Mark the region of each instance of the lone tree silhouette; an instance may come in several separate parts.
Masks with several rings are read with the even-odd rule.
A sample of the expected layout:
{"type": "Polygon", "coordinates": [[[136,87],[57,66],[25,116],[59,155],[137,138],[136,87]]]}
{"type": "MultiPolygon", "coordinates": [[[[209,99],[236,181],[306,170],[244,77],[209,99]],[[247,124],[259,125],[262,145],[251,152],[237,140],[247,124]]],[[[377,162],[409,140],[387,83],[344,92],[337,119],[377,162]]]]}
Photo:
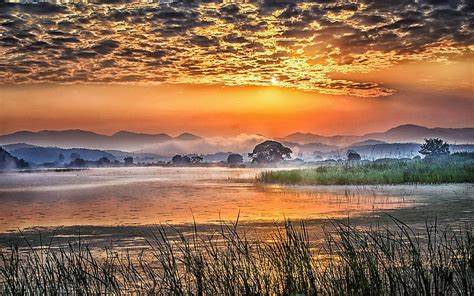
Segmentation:
{"type": "Polygon", "coordinates": [[[355,151],[353,150],[349,150],[348,149],[347,154],[348,161],[356,161],[361,160],[361,156],[355,151]]]}
{"type": "Polygon", "coordinates": [[[290,148],[283,146],[280,142],[272,141],[268,140],[259,144],[254,148],[253,152],[248,154],[249,157],[252,158],[252,162],[265,163],[272,163],[279,162],[285,159],[291,157],[292,150],[290,148]]]}
{"type": "Polygon", "coordinates": [[[203,161],[203,157],[201,156],[192,156],[190,159],[191,163],[195,163],[194,164],[198,163],[202,163],[203,161]]]}
{"type": "Polygon", "coordinates": [[[185,155],[184,156],[180,155],[175,155],[174,157],[173,155],[172,162],[174,164],[186,164],[191,163],[191,158],[185,155]]]}
{"type": "Polygon", "coordinates": [[[243,156],[239,154],[230,154],[227,158],[227,163],[231,164],[235,164],[242,163],[243,161],[243,156]]]}
{"type": "Polygon", "coordinates": [[[124,158],[124,162],[126,165],[130,165],[133,164],[133,157],[129,156],[124,158]]]}
{"type": "Polygon", "coordinates": [[[420,148],[419,153],[426,156],[436,156],[447,155],[450,153],[449,148],[449,144],[441,139],[437,138],[432,138],[428,139],[425,139],[425,143],[420,146],[420,148]]]}

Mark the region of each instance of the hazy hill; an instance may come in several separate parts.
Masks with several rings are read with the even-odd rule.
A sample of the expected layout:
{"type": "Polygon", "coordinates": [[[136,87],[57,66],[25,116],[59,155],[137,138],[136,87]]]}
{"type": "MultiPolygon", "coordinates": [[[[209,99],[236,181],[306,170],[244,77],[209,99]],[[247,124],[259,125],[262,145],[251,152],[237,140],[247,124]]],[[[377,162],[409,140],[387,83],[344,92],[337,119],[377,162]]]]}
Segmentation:
{"type": "Polygon", "coordinates": [[[425,138],[435,138],[433,137],[441,138],[453,144],[456,143],[474,143],[474,128],[428,128],[421,126],[408,124],[406,125],[402,125],[388,130],[382,133],[373,133],[363,136],[364,139],[368,138],[390,142],[414,142],[419,143],[423,142],[425,138]]]}
{"type": "Polygon", "coordinates": [[[370,140],[366,140],[359,142],[354,143],[349,146],[350,147],[364,146],[369,145],[386,144],[386,142],[377,140],[373,140],[369,139],[370,140]]]}
{"type": "Polygon", "coordinates": [[[0,145],[19,143],[25,143],[40,146],[55,146],[65,148],[78,148],[111,149],[131,151],[138,150],[152,144],[161,143],[173,140],[184,141],[190,141],[200,139],[200,137],[188,133],[182,134],[175,138],[163,133],[155,134],[136,133],[125,131],[120,131],[110,136],[87,131],[79,130],[50,131],[45,130],[38,132],[22,131],[11,134],[0,136],[0,145]]]}
{"type": "Polygon", "coordinates": [[[233,153],[231,152],[218,152],[216,153],[203,155],[203,161],[206,162],[216,162],[227,161],[228,156],[233,153]]]}
{"type": "Polygon", "coordinates": [[[103,157],[107,158],[111,161],[117,160],[123,162],[125,157],[132,156],[135,162],[151,163],[161,161],[168,161],[169,157],[159,155],[152,153],[136,153],[117,150],[104,150],[79,148],[42,147],[21,143],[2,146],[4,149],[14,156],[24,159],[32,164],[37,165],[45,163],[68,163],[74,159],[71,158],[78,156],[84,160],[95,161],[103,157]]]}
{"type": "Polygon", "coordinates": [[[103,144],[104,136],[93,132],[77,130],[51,131],[46,130],[38,132],[21,131],[8,135],[4,135],[0,136],[0,144],[26,143],[29,144],[43,146],[79,147],[86,147],[82,145],[92,146],[103,144]]]}
{"type": "Polygon", "coordinates": [[[333,136],[323,136],[310,133],[294,133],[287,136],[282,139],[282,140],[301,144],[305,144],[316,143],[335,146],[345,146],[349,145],[354,142],[362,140],[359,136],[343,136],[339,135],[333,136]]]}
{"type": "Polygon", "coordinates": [[[27,166],[27,164],[23,162],[16,157],[12,156],[9,152],[0,147],[0,170],[5,170],[16,169],[21,168],[27,166]]]}
{"type": "Polygon", "coordinates": [[[453,144],[456,143],[474,143],[474,128],[431,128],[410,124],[405,124],[380,133],[370,133],[365,135],[359,136],[348,135],[348,136],[339,135],[335,136],[324,136],[308,133],[294,133],[282,139],[291,142],[295,142],[300,144],[317,143],[342,147],[346,147],[358,142],[362,142],[370,140],[375,141],[381,141],[391,143],[408,143],[413,142],[418,143],[422,143],[425,138],[431,138],[436,137],[441,138],[453,144]]]}
{"type": "Polygon", "coordinates": [[[236,136],[224,137],[217,136],[192,140],[173,140],[148,146],[144,149],[141,149],[134,152],[142,152],[159,154],[171,157],[177,154],[183,155],[184,154],[196,154],[201,155],[212,154],[224,151],[238,153],[245,155],[252,150],[258,144],[269,139],[260,135],[250,134],[241,134],[236,136]]]}
{"type": "Polygon", "coordinates": [[[117,142],[126,142],[149,143],[153,143],[166,141],[172,139],[172,137],[164,133],[155,134],[151,134],[137,133],[126,131],[120,131],[110,136],[110,140],[117,142]]]}
{"type": "MultiPolygon", "coordinates": [[[[332,158],[333,159],[345,158],[348,149],[354,150],[360,154],[363,159],[373,160],[383,158],[412,158],[415,156],[419,155],[420,144],[416,143],[383,143],[381,144],[367,145],[349,146],[349,147],[324,153],[318,151],[314,154],[326,159],[332,158]]],[[[474,144],[468,145],[469,144],[460,145],[450,144],[450,150],[452,153],[459,152],[474,152],[474,144]]]]}
{"type": "Polygon", "coordinates": [[[175,140],[182,141],[192,141],[201,140],[202,138],[198,136],[188,133],[183,133],[178,136],[174,138],[175,140]]]}
{"type": "Polygon", "coordinates": [[[153,162],[164,161],[169,161],[170,157],[160,155],[152,153],[145,153],[129,152],[117,150],[105,150],[105,152],[112,154],[118,160],[123,162],[125,157],[129,157],[130,156],[134,158],[134,162],[153,163],[153,162]]]}
{"type": "MultiPolygon", "coordinates": [[[[48,131],[32,132],[26,131],[0,136],[0,145],[19,143],[26,143],[20,145],[33,145],[46,147],[81,148],[107,150],[115,150],[140,153],[150,153],[158,156],[163,155],[168,157],[177,154],[210,154],[222,151],[231,151],[245,154],[252,150],[255,145],[269,138],[260,135],[244,134],[231,137],[219,137],[219,136],[204,138],[188,133],[183,133],[176,137],[172,137],[164,133],[150,134],[121,131],[109,136],[81,130],[66,130],[62,131],[48,131]]],[[[474,143],[474,128],[430,128],[414,125],[403,125],[378,133],[370,133],[362,136],[348,135],[324,136],[308,133],[295,133],[277,140],[282,142],[294,150],[296,155],[311,156],[315,150],[324,153],[349,147],[391,143],[422,143],[425,138],[438,137],[446,140],[451,144],[465,144],[474,143]]]]}
{"type": "Polygon", "coordinates": [[[295,157],[304,158],[309,158],[313,156],[315,151],[317,151],[321,153],[325,153],[339,149],[337,148],[339,147],[332,145],[328,145],[320,143],[312,143],[302,144],[285,141],[282,141],[282,144],[292,149],[294,158],[295,157]]]}
{"type": "Polygon", "coordinates": [[[114,155],[100,150],[87,149],[83,148],[73,148],[69,149],[54,147],[23,147],[14,149],[16,145],[7,145],[3,147],[12,155],[25,160],[31,164],[38,165],[46,163],[68,163],[78,157],[90,161],[95,161],[103,157],[106,157],[112,161],[116,159],[114,155]]]}

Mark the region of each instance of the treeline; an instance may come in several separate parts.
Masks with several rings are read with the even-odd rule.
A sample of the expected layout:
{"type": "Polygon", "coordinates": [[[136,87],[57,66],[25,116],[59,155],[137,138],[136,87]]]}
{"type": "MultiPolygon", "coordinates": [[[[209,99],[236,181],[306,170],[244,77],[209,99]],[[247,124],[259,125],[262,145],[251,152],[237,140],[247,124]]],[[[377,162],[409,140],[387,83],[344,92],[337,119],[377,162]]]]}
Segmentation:
{"type": "Polygon", "coordinates": [[[107,157],[103,157],[95,161],[85,160],[79,157],[78,157],[63,166],[71,168],[92,167],[113,167],[126,166],[130,166],[134,165],[134,162],[133,157],[125,157],[123,162],[121,162],[117,160],[112,160],[112,161],[108,158],[107,157]]]}
{"type": "MultiPolygon", "coordinates": [[[[178,165],[182,165],[199,164],[204,163],[204,159],[202,156],[198,155],[178,155],[180,154],[173,156],[169,164],[178,165]]],[[[228,155],[226,161],[222,161],[219,163],[228,164],[241,164],[244,162],[244,158],[241,154],[233,153],[228,155]]]]}

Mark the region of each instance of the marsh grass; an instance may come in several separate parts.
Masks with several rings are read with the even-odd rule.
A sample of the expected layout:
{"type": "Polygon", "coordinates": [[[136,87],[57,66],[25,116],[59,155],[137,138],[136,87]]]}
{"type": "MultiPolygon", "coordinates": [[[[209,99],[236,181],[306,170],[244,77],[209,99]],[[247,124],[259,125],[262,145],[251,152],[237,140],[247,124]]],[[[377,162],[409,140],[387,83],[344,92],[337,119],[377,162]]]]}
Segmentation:
{"type": "Polygon", "coordinates": [[[397,295],[472,295],[474,266],[472,230],[454,231],[449,228],[439,229],[436,224],[428,225],[420,234],[393,217],[394,225],[383,227],[379,226],[363,229],[332,220],[330,227],[325,230],[322,243],[312,244],[307,229],[303,223],[296,225],[288,221],[283,228],[275,226],[270,239],[249,239],[247,235],[240,233],[237,223],[222,223],[219,230],[212,234],[201,234],[196,230],[187,234],[171,231],[165,227],[158,227],[148,240],[149,247],[135,255],[122,251],[107,250],[97,255],[80,241],[56,249],[50,245],[23,250],[13,247],[0,253],[0,293],[10,295],[40,295],[75,294],[86,295],[111,294],[238,295],[397,295]]]}
{"type": "Polygon", "coordinates": [[[288,170],[270,171],[262,172],[257,178],[257,182],[293,185],[365,185],[388,184],[431,184],[454,183],[465,183],[474,182],[474,163],[471,161],[467,162],[459,161],[446,161],[427,162],[429,161],[404,161],[348,163],[330,166],[322,166],[314,168],[288,170]]]}

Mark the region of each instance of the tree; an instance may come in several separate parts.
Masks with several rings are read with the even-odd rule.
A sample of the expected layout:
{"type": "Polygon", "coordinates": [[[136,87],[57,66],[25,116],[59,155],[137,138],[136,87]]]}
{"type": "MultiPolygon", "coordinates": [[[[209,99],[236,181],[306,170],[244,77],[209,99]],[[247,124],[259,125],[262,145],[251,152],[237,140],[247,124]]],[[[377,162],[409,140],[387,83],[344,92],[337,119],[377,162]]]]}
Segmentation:
{"type": "Polygon", "coordinates": [[[128,156],[124,158],[124,162],[126,165],[130,165],[133,164],[133,157],[129,156],[128,156]]]}
{"type": "Polygon", "coordinates": [[[361,156],[355,151],[353,150],[349,150],[348,149],[347,154],[348,161],[357,161],[361,160],[361,156]]]}
{"type": "Polygon", "coordinates": [[[104,157],[100,158],[97,162],[97,164],[101,166],[105,166],[110,165],[110,161],[107,157],[104,157]]]}
{"type": "Polygon", "coordinates": [[[84,167],[86,165],[86,161],[84,159],[80,158],[78,158],[74,159],[74,160],[70,162],[69,167],[84,167]]]}
{"type": "Polygon", "coordinates": [[[438,156],[447,155],[450,153],[449,148],[449,144],[441,139],[437,138],[432,138],[428,139],[425,139],[425,143],[420,146],[420,148],[419,153],[426,156],[438,156]]]}
{"type": "Polygon", "coordinates": [[[272,163],[279,162],[287,158],[291,158],[292,149],[284,146],[280,143],[275,141],[268,140],[255,146],[254,150],[247,155],[252,159],[252,162],[265,163],[272,163]]]}
{"type": "Polygon", "coordinates": [[[172,162],[174,164],[187,164],[191,162],[191,160],[188,156],[176,155],[174,157],[173,155],[172,162]]]}
{"type": "Polygon", "coordinates": [[[193,156],[190,158],[190,162],[193,163],[201,163],[203,161],[203,157],[199,156],[193,156]]]}
{"type": "Polygon", "coordinates": [[[60,163],[64,162],[65,157],[64,156],[61,152],[58,156],[58,160],[60,163]]]}
{"type": "Polygon", "coordinates": [[[227,163],[232,164],[238,164],[243,162],[243,156],[239,154],[230,154],[227,158],[227,163]]]}
{"type": "Polygon", "coordinates": [[[77,153],[71,153],[70,155],[70,159],[73,160],[80,158],[80,155],[77,153]]]}
{"type": "Polygon", "coordinates": [[[21,169],[26,168],[30,167],[29,166],[29,163],[23,159],[19,159],[17,163],[17,167],[21,169]]]}

